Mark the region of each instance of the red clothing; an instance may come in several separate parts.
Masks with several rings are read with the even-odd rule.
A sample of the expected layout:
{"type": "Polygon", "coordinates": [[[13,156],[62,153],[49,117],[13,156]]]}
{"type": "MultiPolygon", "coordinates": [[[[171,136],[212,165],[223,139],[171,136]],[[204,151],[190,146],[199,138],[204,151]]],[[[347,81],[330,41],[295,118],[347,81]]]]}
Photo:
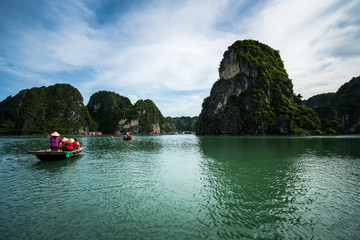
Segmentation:
{"type": "Polygon", "coordinates": [[[68,142],[64,141],[60,144],[62,144],[62,149],[63,151],[66,150],[67,143],[68,142]]]}
{"type": "Polygon", "coordinates": [[[80,147],[77,141],[76,140],[73,144],[74,148],[77,149],[80,147]]]}
{"type": "Polygon", "coordinates": [[[67,143],[66,147],[66,151],[72,151],[73,149],[73,143],[67,143]]]}

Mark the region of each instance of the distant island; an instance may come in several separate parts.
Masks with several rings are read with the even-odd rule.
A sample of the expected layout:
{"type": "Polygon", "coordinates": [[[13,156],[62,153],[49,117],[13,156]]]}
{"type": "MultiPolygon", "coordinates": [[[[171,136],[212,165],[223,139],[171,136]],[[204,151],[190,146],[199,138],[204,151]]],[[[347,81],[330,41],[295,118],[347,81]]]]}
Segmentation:
{"type": "Polygon", "coordinates": [[[0,103],[0,134],[45,134],[56,130],[59,132],[69,134],[84,134],[90,132],[101,132],[104,134],[113,134],[117,132],[129,131],[140,134],[150,134],[154,133],[158,134],[168,132],[194,131],[197,117],[164,117],[156,106],[152,100],[139,100],[133,105],[128,98],[113,92],[105,91],[99,91],[92,95],[87,106],[84,105],[82,96],[78,90],[69,84],[57,84],[47,87],[37,87],[20,91],[17,95],[8,97],[0,103]]]}
{"type": "Polygon", "coordinates": [[[338,134],[353,134],[360,133],[360,77],[355,77],[340,87],[336,93],[325,93],[317,95],[303,101],[300,94],[296,95],[293,91],[293,85],[284,67],[279,52],[264,44],[254,40],[235,41],[225,52],[219,68],[219,78],[212,87],[209,97],[204,99],[200,115],[193,117],[164,117],[152,100],[139,100],[133,105],[129,99],[114,92],[106,91],[99,91],[92,95],[86,107],[83,102],[83,98],[79,90],[69,84],[57,84],[47,87],[37,87],[23,90],[14,96],[9,96],[0,103],[0,134],[44,134],[56,130],[65,134],[84,134],[88,132],[101,132],[105,134],[113,134],[117,132],[129,131],[140,134],[157,134],[184,131],[195,131],[197,135],[295,135],[338,134]]]}

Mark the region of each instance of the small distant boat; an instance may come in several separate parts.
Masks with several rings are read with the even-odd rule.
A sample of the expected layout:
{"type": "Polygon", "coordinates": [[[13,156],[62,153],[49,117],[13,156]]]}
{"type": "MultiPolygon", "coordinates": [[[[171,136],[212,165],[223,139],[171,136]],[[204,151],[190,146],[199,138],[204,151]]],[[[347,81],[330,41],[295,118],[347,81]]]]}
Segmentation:
{"type": "Polygon", "coordinates": [[[50,149],[46,150],[33,151],[29,151],[28,154],[33,154],[39,159],[43,161],[50,161],[63,160],[75,157],[79,155],[83,150],[85,148],[81,148],[71,151],[51,151],[50,149]]]}
{"type": "Polygon", "coordinates": [[[123,135],[123,140],[131,140],[132,137],[130,133],[128,132],[124,132],[123,135]]]}

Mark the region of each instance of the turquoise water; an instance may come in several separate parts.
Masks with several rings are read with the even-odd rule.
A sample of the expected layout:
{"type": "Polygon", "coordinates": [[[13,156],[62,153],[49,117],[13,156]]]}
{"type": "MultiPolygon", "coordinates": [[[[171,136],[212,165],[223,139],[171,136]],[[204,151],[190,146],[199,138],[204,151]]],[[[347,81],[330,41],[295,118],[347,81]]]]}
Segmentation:
{"type": "Polygon", "coordinates": [[[110,140],[108,136],[77,137],[85,151],[75,159],[53,162],[42,162],[32,155],[27,155],[27,151],[47,147],[47,139],[40,137],[0,137],[0,239],[359,239],[360,232],[360,136],[326,137],[198,137],[191,135],[165,136],[134,136],[132,141],[123,141],[120,137],[110,140]]]}

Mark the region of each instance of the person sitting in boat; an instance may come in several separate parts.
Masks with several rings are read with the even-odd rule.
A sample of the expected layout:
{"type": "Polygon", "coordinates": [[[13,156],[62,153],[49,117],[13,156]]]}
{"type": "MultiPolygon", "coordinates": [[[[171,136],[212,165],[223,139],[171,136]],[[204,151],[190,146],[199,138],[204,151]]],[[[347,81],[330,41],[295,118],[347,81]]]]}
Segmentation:
{"type": "Polygon", "coordinates": [[[52,133],[50,139],[50,149],[53,151],[55,151],[59,150],[59,143],[61,143],[62,139],[60,138],[60,134],[56,131],[52,133]]]}
{"type": "Polygon", "coordinates": [[[73,151],[73,146],[74,146],[73,142],[74,144],[74,139],[70,138],[71,139],[68,139],[66,147],[66,151],[73,151]]]}
{"type": "Polygon", "coordinates": [[[61,145],[60,143],[61,147],[61,150],[64,151],[66,150],[66,147],[68,139],[65,137],[62,139],[61,145]]]}
{"type": "Polygon", "coordinates": [[[73,145],[74,149],[75,150],[80,148],[80,144],[78,142],[76,138],[75,137],[73,145]]]}

